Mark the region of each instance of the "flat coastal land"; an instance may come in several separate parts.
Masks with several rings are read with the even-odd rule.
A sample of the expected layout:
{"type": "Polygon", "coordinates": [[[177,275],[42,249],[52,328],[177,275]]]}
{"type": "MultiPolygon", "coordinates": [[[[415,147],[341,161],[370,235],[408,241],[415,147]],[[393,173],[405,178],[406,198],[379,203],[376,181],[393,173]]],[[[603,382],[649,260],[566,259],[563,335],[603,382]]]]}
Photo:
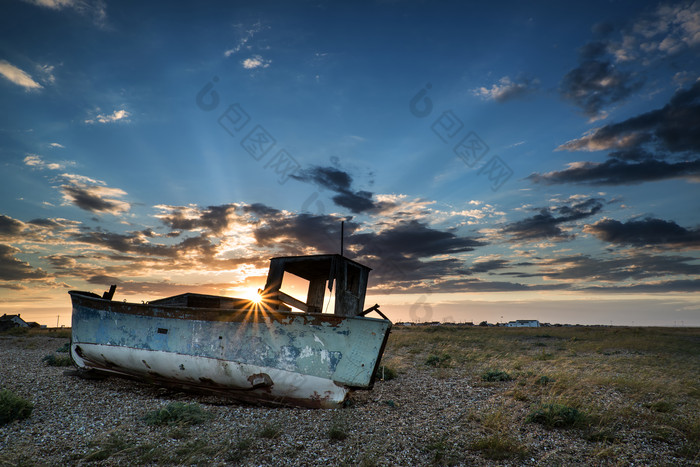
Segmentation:
{"type": "Polygon", "coordinates": [[[30,417],[0,425],[0,465],[566,465],[700,465],[700,328],[549,327],[533,329],[445,325],[394,327],[382,363],[383,379],[370,391],[355,391],[345,408],[332,410],[264,407],[238,403],[224,398],[173,391],[122,378],[88,380],[63,374],[70,367],[60,366],[69,334],[38,332],[0,334],[0,387],[33,404],[30,417]],[[190,410],[195,416],[169,422],[155,418],[164,408],[190,410]]]}

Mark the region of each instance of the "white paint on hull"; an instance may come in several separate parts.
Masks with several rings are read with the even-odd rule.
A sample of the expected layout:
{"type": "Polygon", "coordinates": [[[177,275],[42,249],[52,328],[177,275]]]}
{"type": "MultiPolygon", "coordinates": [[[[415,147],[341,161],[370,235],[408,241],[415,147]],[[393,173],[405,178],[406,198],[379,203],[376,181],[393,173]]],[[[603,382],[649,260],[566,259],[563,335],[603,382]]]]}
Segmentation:
{"type": "Polygon", "coordinates": [[[251,365],[217,359],[166,352],[99,344],[78,343],[72,345],[72,355],[79,368],[88,369],[92,368],[149,379],[156,378],[183,384],[213,389],[252,392],[266,396],[263,398],[271,401],[289,399],[313,401],[320,401],[319,405],[323,407],[338,407],[345,399],[349,390],[328,379],[298,373],[281,369],[251,365]]]}

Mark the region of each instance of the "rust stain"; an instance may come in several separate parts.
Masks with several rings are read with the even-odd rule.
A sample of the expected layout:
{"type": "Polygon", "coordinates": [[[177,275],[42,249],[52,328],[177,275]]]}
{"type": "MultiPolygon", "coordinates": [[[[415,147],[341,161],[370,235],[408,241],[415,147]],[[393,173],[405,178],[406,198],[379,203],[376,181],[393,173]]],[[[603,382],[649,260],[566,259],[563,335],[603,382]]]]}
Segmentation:
{"type": "Polygon", "coordinates": [[[260,388],[264,387],[269,388],[274,384],[269,375],[265,373],[261,373],[250,375],[247,379],[250,383],[252,388],[260,388]]]}

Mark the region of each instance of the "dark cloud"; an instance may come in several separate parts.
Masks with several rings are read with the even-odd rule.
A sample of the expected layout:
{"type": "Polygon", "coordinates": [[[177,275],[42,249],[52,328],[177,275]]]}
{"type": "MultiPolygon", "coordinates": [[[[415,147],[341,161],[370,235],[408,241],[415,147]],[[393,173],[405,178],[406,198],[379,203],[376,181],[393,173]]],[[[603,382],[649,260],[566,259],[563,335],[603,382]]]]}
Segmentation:
{"type": "Polygon", "coordinates": [[[28,263],[15,258],[15,255],[21,251],[14,247],[0,243],[0,280],[12,281],[38,279],[47,278],[47,273],[39,268],[34,268],[28,263]]]}
{"type": "Polygon", "coordinates": [[[634,77],[632,73],[623,71],[616,68],[611,59],[607,58],[608,50],[608,43],[596,41],[584,45],[580,51],[580,62],[578,66],[567,73],[560,84],[560,92],[562,96],[582,109],[587,116],[594,117],[598,116],[606,107],[624,100],[639,88],[642,83],[634,77]]]}
{"type": "Polygon", "coordinates": [[[683,178],[700,176],[700,160],[687,161],[672,163],[656,160],[648,160],[636,163],[615,159],[611,159],[602,163],[588,162],[571,164],[568,169],[541,174],[532,174],[526,178],[536,183],[552,184],[577,183],[595,185],[625,185],[676,178],[683,178]]]}
{"type": "Polygon", "coordinates": [[[502,228],[501,232],[510,236],[512,242],[525,241],[535,241],[547,239],[563,240],[572,238],[572,236],[563,231],[560,226],[561,224],[571,222],[595,215],[602,209],[603,204],[601,199],[593,198],[587,200],[552,208],[541,208],[538,214],[522,220],[511,223],[502,228]]]}
{"type": "Polygon", "coordinates": [[[562,290],[567,290],[571,288],[569,284],[554,283],[546,284],[524,284],[515,282],[497,281],[487,281],[474,278],[466,278],[454,279],[450,278],[428,284],[424,283],[416,283],[396,284],[381,290],[386,293],[454,293],[485,292],[506,292],[529,291],[562,290]]]}
{"type": "Polygon", "coordinates": [[[626,251],[619,254],[598,258],[583,254],[544,259],[539,260],[531,265],[535,266],[536,272],[504,272],[498,274],[520,278],[538,278],[545,281],[544,287],[559,283],[566,289],[578,291],[598,291],[628,293],[637,292],[661,293],[671,291],[682,291],[679,287],[684,287],[700,277],[700,266],[697,258],[690,256],[677,256],[641,253],[626,251]]]}
{"type": "Polygon", "coordinates": [[[678,275],[690,276],[700,274],[700,266],[693,264],[696,259],[692,257],[639,254],[634,254],[626,256],[599,259],[584,255],[570,256],[543,261],[541,265],[541,275],[549,279],[572,280],[590,282],[596,281],[613,282],[621,282],[631,280],[637,281],[647,279],[678,275]]]}
{"type": "Polygon", "coordinates": [[[361,233],[352,236],[351,241],[360,248],[355,252],[360,256],[378,256],[387,252],[406,257],[421,258],[472,251],[477,247],[486,244],[476,239],[465,237],[460,237],[452,233],[434,229],[423,223],[415,220],[400,223],[378,233],[361,233]]]}
{"type": "Polygon", "coordinates": [[[641,220],[635,220],[623,222],[611,219],[600,220],[590,225],[585,226],[584,230],[607,242],[621,245],[644,246],[660,246],[674,248],[700,248],[700,229],[687,229],[671,221],[653,218],[648,218],[641,220]]]}
{"type": "MultiPolygon", "coordinates": [[[[95,275],[88,278],[87,282],[104,287],[99,290],[107,290],[110,285],[117,285],[116,295],[123,294],[146,294],[154,296],[169,296],[183,293],[192,292],[208,294],[221,294],[223,290],[227,289],[231,287],[231,283],[182,284],[175,283],[168,281],[161,281],[157,282],[149,281],[142,281],[122,280],[115,276],[103,275],[95,275]]],[[[261,286],[264,284],[264,279],[258,278],[261,286]]]]}
{"type": "Polygon", "coordinates": [[[314,215],[306,213],[285,216],[279,215],[273,215],[266,217],[259,227],[255,229],[254,236],[259,246],[272,249],[281,254],[304,254],[304,252],[327,253],[335,253],[340,251],[340,239],[341,221],[345,219],[345,236],[349,236],[360,225],[350,220],[330,215],[314,215]]]}
{"type": "Polygon", "coordinates": [[[472,251],[477,247],[486,245],[482,241],[468,237],[461,237],[450,232],[434,229],[424,223],[414,220],[399,223],[379,232],[364,232],[352,235],[347,241],[357,259],[373,268],[373,284],[392,282],[396,285],[403,282],[410,283],[420,280],[441,279],[446,276],[471,274],[461,259],[446,256],[472,251]]]}
{"type": "Polygon", "coordinates": [[[175,230],[205,230],[215,234],[219,234],[229,226],[231,219],[235,214],[237,206],[234,204],[224,204],[226,205],[211,206],[193,213],[191,208],[179,206],[172,206],[166,207],[170,212],[158,216],[163,224],[175,230]]]}
{"type": "Polygon", "coordinates": [[[65,225],[54,219],[38,218],[29,221],[28,224],[35,225],[40,227],[53,228],[59,228],[65,225]]]}
{"type": "Polygon", "coordinates": [[[700,81],[687,90],[678,91],[664,107],[620,122],[604,126],[587,135],[561,145],[558,150],[587,151],[610,150],[607,162],[578,162],[570,164],[566,169],[542,174],[534,173],[527,178],[536,183],[554,184],[567,183],[577,183],[611,185],[631,184],[675,178],[700,177],[700,81]]]}
{"type": "Polygon", "coordinates": [[[7,237],[5,238],[13,237],[17,235],[23,230],[24,224],[21,222],[5,215],[0,215],[0,237],[7,237]]]}
{"type": "Polygon", "coordinates": [[[472,273],[480,273],[489,272],[493,270],[506,268],[510,267],[509,261],[500,259],[495,259],[493,260],[483,261],[475,263],[468,269],[472,273]]]}
{"type": "Polygon", "coordinates": [[[78,183],[60,186],[65,199],[80,208],[90,212],[102,212],[114,214],[118,214],[129,210],[130,205],[123,201],[108,198],[108,196],[120,196],[124,193],[119,190],[110,189],[100,186],[90,186],[78,183]]]}
{"type": "Polygon", "coordinates": [[[662,155],[667,152],[676,153],[692,152],[696,153],[700,152],[700,132],[696,130],[700,127],[700,81],[698,81],[688,89],[678,90],[664,107],[628,119],[621,122],[606,125],[583,137],[566,143],[557,149],[575,151],[579,150],[638,149],[645,143],[662,155]]]}
{"type": "Polygon", "coordinates": [[[208,258],[212,258],[216,252],[215,244],[205,235],[185,238],[178,243],[171,245],[152,243],[143,235],[139,232],[133,232],[122,234],[98,230],[87,230],[81,233],[73,235],[71,240],[103,247],[122,253],[129,253],[151,257],[178,258],[191,254],[196,254],[200,256],[199,261],[205,262],[208,258]]]}
{"type": "Polygon", "coordinates": [[[312,183],[324,189],[328,189],[336,193],[332,198],[337,205],[348,209],[354,213],[360,213],[374,211],[379,211],[389,206],[388,203],[377,202],[373,200],[373,193],[361,190],[353,190],[352,185],[353,179],[348,173],[339,169],[332,167],[325,167],[316,166],[302,170],[291,176],[299,181],[312,183]]]}

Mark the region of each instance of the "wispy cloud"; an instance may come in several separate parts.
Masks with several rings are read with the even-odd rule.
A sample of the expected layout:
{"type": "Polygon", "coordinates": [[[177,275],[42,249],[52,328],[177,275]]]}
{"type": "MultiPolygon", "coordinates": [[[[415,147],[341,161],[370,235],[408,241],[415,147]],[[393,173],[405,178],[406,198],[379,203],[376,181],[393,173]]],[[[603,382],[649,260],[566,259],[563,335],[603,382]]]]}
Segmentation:
{"type": "Polygon", "coordinates": [[[99,114],[94,117],[95,118],[87,119],[84,122],[87,124],[104,123],[110,123],[118,121],[122,121],[129,122],[128,118],[131,114],[129,112],[123,109],[119,109],[121,110],[116,110],[110,114],[99,114]]]}
{"type": "Polygon", "coordinates": [[[28,91],[42,89],[42,86],[32,78],[29,74],[17,67],[4,60],[0,60],[0,74],[6,79],[15,84],[24,88],[28,91]]]}
{"type": "Polygon", "coordinates": [[[482,87],[476,88],[472,90],[473,94],[487,100],[494,100],[498,102],[504,102],[508,100],[524,96],[535,91],[539,84],[539,80],[535,79],[534,80],[523,78],[513,81],[507,76],[503,76],[498,83],[493,84],[490,88],[482,87]]]}
{"type": "Polygon", "coordinates": [[[63,169],[65,166],[59,163],[48,163],[43,160],[40,155],[34,154],[27,154],[23,160],[24,164],[28,166],[40,169],[59,170],[63,169]]]}
{"type": "Polygon", "coordinates": [[[256,34],[260,32],[263,28],[260,21],[258,21],[249,28],[244,31],[241,38],[235,46],[225,51],[224,56],[229,57],[236,54],[245,47],[245,48],[250,49],[248,43],[256,34]]]}
{"type": "Polygon", "coordinates": [[[33,4],[40,7],[47,8],[58,11],[60,10],[69,9],[75,10],[81,14],[91,16],[97,25],[102,24],[106,18],[106,7],[104,1],[100,0],[24,0],[25,2],[33,4]]]}

